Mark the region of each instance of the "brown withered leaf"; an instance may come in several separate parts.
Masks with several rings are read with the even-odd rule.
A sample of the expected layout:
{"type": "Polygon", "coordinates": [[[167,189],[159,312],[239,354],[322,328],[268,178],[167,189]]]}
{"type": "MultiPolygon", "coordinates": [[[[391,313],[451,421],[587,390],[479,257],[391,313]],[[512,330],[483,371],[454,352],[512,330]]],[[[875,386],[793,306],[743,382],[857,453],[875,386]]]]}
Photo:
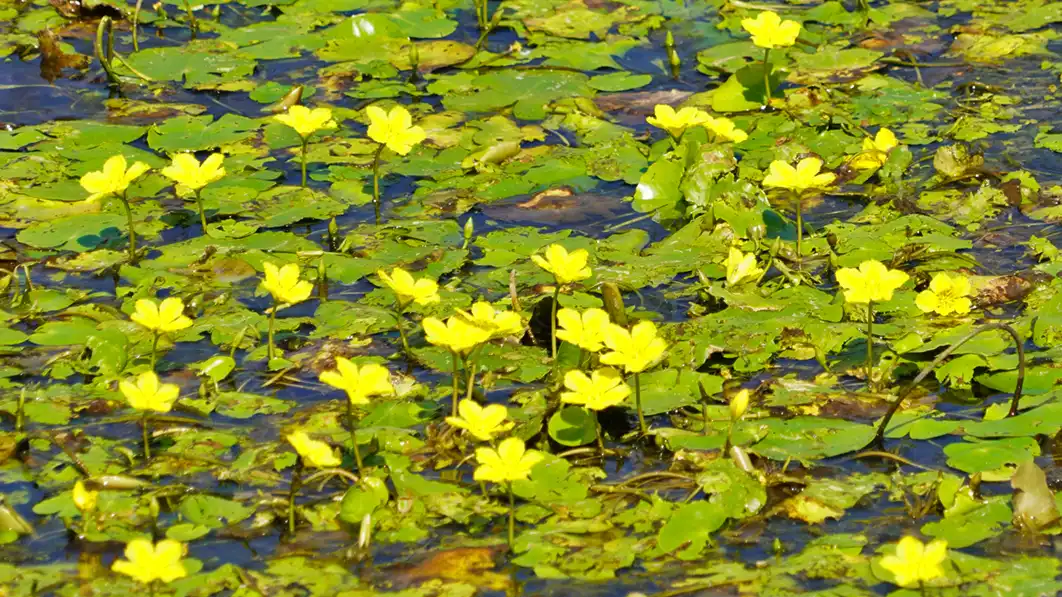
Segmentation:
{"type": "Polygon", "coordinates": [[[82,3],[78,0],[49,0],[49,4],[53,6],[60,15],[67,18],[77,18],[81,16],[82,12],[82,3]]]}
{"type": "Polygon", "coordinates": [[[1022,299],[1032,291],[1038,281],[1037,276],[1031,274],[1027,275],[1008,275],[992,278],[976,289],[977,293],[974,301],[978,307],[984,308],[1022,299]]]}
{"type": "Polygon", "coordinates": [[[43,29],[37,34],[41,56],[40,71],[41,77],[52,83],[61,76],[63,69],[70,68],[78,69],[87,67],[90,61],[89,57],[78,54],[67,54],[60,48],[58,36],[49,29],[43,29]]]}
{"type": "Polygon", "coordinates": [[[480,588],[499,591],[508,589],[514,582],[509,575],[495,572],[496,560],[499,550],[486,547],[453,548],[431,554],[425,559],[410,569],[389,571],[389,575],[396,585],[414,584],[433,579],[470,584],[480,588]]]}
{"type": "Polygon", "coordinates": [[[623,214],[626,206],[622,200],[616,197],[586,193],[577,194],[567,187],[549,189],[536,194],[528,199],[516,198],[499,201],[483,207],[484,213],[492,219],[507,222],[516,222],[543,225],[573,225],[595,221],[606,221],[623,214]]]}

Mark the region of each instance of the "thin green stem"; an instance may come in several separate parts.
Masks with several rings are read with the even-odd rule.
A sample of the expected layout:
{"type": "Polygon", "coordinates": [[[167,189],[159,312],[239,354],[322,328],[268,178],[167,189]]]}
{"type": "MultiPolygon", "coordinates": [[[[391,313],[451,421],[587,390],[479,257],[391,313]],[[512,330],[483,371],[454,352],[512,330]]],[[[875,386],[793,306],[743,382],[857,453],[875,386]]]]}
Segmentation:
{"type": "Polygon", "coordinates": [[[274,302],[274,306],[270,314],[268,329],[267,359],[272,360],[275,356],[274,336],[276,312],[277,312],[279,306],[275,300],[274,302]]]}
{"type": "Polygon", "coordinates": [[[15,427],[16,433],[22,433],[24,426],[26,389],[24,386],[20,391],[17,401],[15,427]]]}
{"type": "Polygon", "coordinates": [[[635,372],[634,376],[635,386],[635,399],[640,432],[644,435],[648,430],[643,413],[641,401],[640,374],[635,372]]]}
{"type": "Polygon", "coordinates": [[[515,539],[515,499],[511,481],[507,485],[509,501],[508,537],[508,545],[511,552],[513,548],[515,539]]]}
{"type": "Polygon", "coordinates": [[[301,185],[304,189],[307,185],[307,151],[308,139],[304,137],[302,138],[301,159],[301,185]]]}
{"type": "Polygon", "coordinates": [[[303,466],[301,457],[297,457],[296,463],[292,475],[288,498],[288,527],[289,535],[294,535],[296,526],[295,511],[295,498],[300,485],[303,466]]]}
{"type": "Polygon", "coordinates": [[[765,106],[770,106],[772,97],[770,81],[770,69],[769,60],[770,48],[765,48],[763,64],[763,73],[765,89],[765,106]]]}
{"type": "Polygon", "coordinates": [[[145,412],[142,416],[142,434],[143,452],[145,461],[150,460],[151,456],[150,445],[150,416],[148,412],[145,412]]]}
{"type": "Polygon", "coordinates": [[[476,373],[476,365],[474,357],[474,353],[470,353],[469,357],[466,362],[467,375],[466,388],[466,400],[472,400],[474,390],[476,373]]]}
{"type": "Polygon", "coordinates": [[[404,327],[404,313],[405,305],[399,304],[396,313],[396,328],[399,334],[403,350],[410,364],[413,364],[413,356],[404,327]]]}
{"type": "Polygon", "coordinates": [[[372,168],[373,182],[373,196],[375,215],[375,223],[379,225],[381,217],[381,202],[379,186],[379,166],[380,158],[384,145],[379,144],[374,155],[372,168]]]}
{"type": "Polygon", "coordinates": [[[796,251],[797,267],[798,271],[802,269],[803,262],[802,243],[803,228],[802,207],[802,198],[799,193],[794,193],[796,202],[796,251]]]}
{"type": "Polygon", "coordinates": [[[129,258],[131,266],[136,264],[136,236],[130,203],[123,193],[119,198],[124,208],[127,217],[127,221],[129,238],[129,258]]]}
{"type": "Polygon", "coordinates": [[[150,355],[150,362],[152,371],[154,371],[156,367],[157,357],[157,348],[160,337],[160,334],[158,330],[153,330],[153,338],[151,350],[150,355]]]}
{"type": "Polygon", "coordinates": [[[137,0],[135,6],[131,25],[132,41],[134,52],[139,52],[138,33],[139,16],[143,0],[137,0]]]}
{"type": "Polygon", "coordinates": [[[457,353],[451,350],[452,366],[452,417],[458,417],[459,385],[459,366],[458,361],[459,357],[457,353]]]}
{"type": "Polygon", "coordinates": [[[867,338],[866,369],[867,385],[869,391],[874,391],[873,370],[873,322],[874,316],[873,305],[873,301],[868,301],[867,306],[867,326],[866,330],[867,338]]]}
{"type": "Polygon", "coordinates": [[[189,0],[184,0],[184,5],[189,21],[189,27],[190,37],[193,41],[196,39],[198,30],[198,23],[189,0]]]}
{"type": "Polygon", "coordinates": [[[916,377],[897,393],[896,397],[879,423],[873,443],[880,445],[883,443],[888,424],[910,392],[959,348],[978,335],[987,331],[998,330],[1007,333],[1014,343],[1018,359],[1017,375],[1010,407],[1007,417],[1017,416],[1022,395],[1026,370],[1025,353],[1021,336],[1009,325],[1002,323],[990,323],[973,330],[953,343],[945,350],[937,355],[934,360],[922,368],[916,377]]]}
{"type": "Polygon", "coordinates": [[[201,196],[202,189],[197,189],[195,192],[195,197],[199,214],[202,230],[205,235],[209,235],[207,227],[207,222],[201,196]]]}
{"type": "Polygon", "coordinates": [[[594,414],[595,420],[595,425],[596,437],[597,445],[603,457],[605,456],[605,444],[604,446],[602,427],[599,418],[598,414],[595,410],[594,414]]]}
{"type": "Polygon", "coordinates": [[[352,402],[348,399],[346,402],[347,406],[347,415],[348,429],[350,436],[352,452],[359,472],[364,468],[362,459],[356,436],[356,422],[354,414],[352,402]]]}
{"type": "Polygon", "coordinates": [[[554,290],[551,311],[551,356],[554,361],[554,370],[556,367],[556,362],[558,349],[557,334],[557,315],[559,300],[560,285],[558,282],[554,290]]]}
{"type": "Polygon", "coordinates": [[[706,436],[708,435],[709,427],[708,404],[707,401],[702,401],[702,434],[706,436]]]}

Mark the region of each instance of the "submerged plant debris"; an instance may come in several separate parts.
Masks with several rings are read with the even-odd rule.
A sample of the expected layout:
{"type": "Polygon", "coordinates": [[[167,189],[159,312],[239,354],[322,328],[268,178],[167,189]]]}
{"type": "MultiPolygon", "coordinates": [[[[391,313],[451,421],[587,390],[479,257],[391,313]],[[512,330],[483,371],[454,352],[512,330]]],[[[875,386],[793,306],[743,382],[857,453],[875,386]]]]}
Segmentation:
{"type": "Polygon", "coordinates": [[[481,595],[1054,595],[1060,593],[1062,377],[1062,171],[1060,3],[1041,0],[818,1],[788,4],[713,0],[166,0],[150,3],[109,0],[0,1],[0,486],[0,595],[464,596],[481,595]]]}

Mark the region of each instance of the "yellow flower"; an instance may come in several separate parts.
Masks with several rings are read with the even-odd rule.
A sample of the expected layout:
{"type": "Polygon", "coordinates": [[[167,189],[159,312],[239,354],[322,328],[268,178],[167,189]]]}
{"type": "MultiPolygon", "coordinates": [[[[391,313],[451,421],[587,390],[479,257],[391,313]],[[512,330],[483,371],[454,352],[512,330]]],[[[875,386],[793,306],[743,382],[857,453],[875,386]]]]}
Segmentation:
{"type": "Polygon", "coordinates": [[[300,271],[298,264],[292,263],[279,268],[270,261],[263,264],[265,275],[263,286],[274,298],[278,303],[295,304],[307,300],[314,286],[308,281],[299,281],[300,271]]]}
{"type": "Polygon", "coordinates": [[[415,280],[411,274],[402,268],[396,267],[389,276],[384,270],[378,270],[377,274],[388,288],[392,290],[397,296],[400,307],[404,307],[410,302],[414,302],[419,305],[425,305],[437,302],[441,299],[438,294],[438,284],[433,280],[426,278],[415,280]]]}
{"type": "Polygon", "coordinates": [[[192,325],[192,320],[183,314],[185,306],[180,298],[170,297],[158,303],[150,299],[140,299],[135,303],[136,311],[130,316],[131,320],[150,330],[160,333],[180,331],[186,329],[192,325]]]}
{"type": "Polygon", "coordinates": [[[92,511],[96,509],[99,492],[87,489],[82,481],[78,480],[75,484],[72,491],[72,500],[79,511],[83,513],[92,511]]]}
{"type": "Polygon", "coordinates": [[[652,126],[666,130],[674,138],[680,138],[687,128],[702,125],[712,119],[706,112],[694,107],[684,107],[676,112],[672,106],[665,104],[659,104],[655,106],[655,116],[647,117],[646,121],[652,126]]]}
{"type": "Polygon", "coordinates": [[[146,539],[138,538],[130,541],[127,545],[124,552],[126,559],[115,561],[112,567],[114,571],[131,577],[144,584],[149,584],[157,580],[166,583],[184,577],[188,574],[181,561],[185,551],[185,546],[178,541],[166,539],[154,544],[146,539]]]}
{"type": "Polygon", "coordinates": [[[275,120],[292,128],[305,140],[316,131],[328,128],[335,128],[337,124],[332,117],[332,111],[327,108],[320,108],[310,109],[302,105],[293,105],[284,113],[274,116],[275,120]]]}
{"type": "Polygon", "coordinates": [[[725,117],[709,117],[707,121],[703,123],[704,127],[714,134],[719,139],[726,140],[738,143],[745,141],[749,136],[745,131],[738,129],[733,121],[725,117]]]}
{"type": "Polygon", "coordinates": [[[730,415],[732,420],[736,421],[741,418],[748,408],[750,395],[749,391],[746,389],[740,389],[731,400],[729,406],[730,415]]]}
{"type": "Polygon", "coordinates": [[[911,587],[918,586],[925,582],[946,576],[941,564],[947,559],[947,542],[943,540],[935,540],[926,545],[913,536],[904,536],[896,546],[895,555],[888,555],[883,557],[880,562],[881,566],[895,575],[897,585],[904,587],[911,587]]]}
{"type": "Polygon", "coordinates": [[[286,439],[302,459],[303,463],[312,467],[321,468],[338,466],[341,462],[330,445],[325,442],[309,438],[305,431],[299,430],[285,436],[286,439]]]}
{"type": "Polygon", "coordinates": [[[124,380],[119,383],[119,389],[132,408],[139,410],[148,410],[165,413],[170,411],[179,395],[179,388],[176,384],[161,383],[157,375],[152,370],[140,374],[135,381],[124,380]]]}
{"type": "Polygon", "coordinates": [[[928,289],[919,293],[916,298],[916,306],[925,313],[935,312],[941,315],[947,315],[952,313],[963,315],[970,312],[972,305],[970,297],[971,289],[969,279],[961,275],[951,275],[942,272],[935,275],[931,281],[928,289]]]}
{"type": "Polygon", "coordinates": [[[464,429],[470,433],[476,439],[482,441],[490,441],[498,434],[509,430],[515,425],[511,422],[506,421],[507,415],[507,408],[499,404],[493,404],[483,407],[471,399],[462,399],[457,406],[460,417],[447,417],[446,422],[454,427],[464,429]]]}
{"type": "Polygon", "coordinates": [[[887,153],[898,145],[898,139],[892,131],[883,127],[878,132],[874,139],[868,138],[863,140],[863,150],[874,150],[887,153]]]}
{"type": "Polygon", "coordinates": [[[560,393],[562,402],[580,405],[592,410],[599,411],[622,403],[631,394],[631,389],[624,381],[621,373],[613,368],[605,367],[593,371],[589,377],[580,370],[571,370],[566,373],[564,379],[564,385],[569,391],[560,393]]]}
{"type": "Polygon", "coordinates": [[[635,325],[631,331],[615,324],[610,323],[605,332],[605,345],[614,352],[605,353],[601,358],[603,364],[623,366],[628,373],[640,373],[662,359],[667,349],[667,344],[665,340],[657,335],[657,329],[654,323],[650,321],[641,321],[635,325]]]}
{"type": "Polygon", "coordinates": [[[737,248],[731,246],[726,262],[726,278],[728,286],[737,286],[747,282],[755,282],[764,272],[763,268],[758,267],[754,253],[744,254],[737,248]]]}
{"type": "Polygon", "coordinates": [[[887,301],[891,299],[895,290],[904,284],[910,278],[907,274],[899,270],[888,269],[885,265],[875,260],[869,260],[861,263],[858,268],[842,268],[835,273],[838,282],[844,291],[845,300],[850,303],[863,303],[887,301]]]}
{"type": "Polygon", "coordinates": [[[741,25],[752,37],[752,42],[758,47],[772,49],[790,46],[794,44],[801,30],[800,23],[790,20],[782,20],[774,11],[762,11],[755,19],[747,18],[742,20],[741,25]]]}
{"type": "Polygon", "coordinates": [[[825,188],[835,180],[835,175],[831,173],[819,173],[823,164],[821,159],[814,157],[809,157],[801,160],[795,168],[780,160],[773,160],[769,166],[769,172],[763,181],[763,186],[767,188],[782,188],[797,192],[801,192],[811,189],[825,188]]]}
{"type": "Polygon", "coordinates": [[[110,195],[123,196],[132,182],[151,168],[143,162],[136,162],[127,169],[127,163],[125,157],[120,154],[111,157],[105,163],[101,171],[91,171],[80,178],[80,185],[91,194],[85,201],[93,201],[110,195]]]}
{"type": "Polygon", "coordinates": [[[898,140],[893,132],[886,128],[881,128],[875,137],[864,139],[861,152],[852,159],[851,166],[857,169],[867,169],[878,168],[885,164],[889,152],[898,145],[898,140]]]}
{"type": "Polygon", "coordinates": [[[479,345],[491,339],[492,332],[461,316],[451,316],[445,323],[435,317],[426,317],[422,322],[427,341],[433,345],[443,347],[460,354],[466,354],[479,345]]]}
{"type": "Polygon", "coordinates": [[[588,255],[587,250],[579,249],[570,253],[563,247],[557,244],[551,244],[546,249],[544,258],[537,254],[531,256],[532,261],[541,268],[554,275],[557,284],[566,284],[589,278],[592,274],[591,269],[587,267],[588,255]]]}
{"type": "Polygon", "coordinates": [[[544,455],[536,450],[526,450],[524,440],[514,437],[510,437],[501,441],[497,449],[489,448],[477,448],[476,453],[476,458],[479,465],[474,472],[474,480],[501,483],[527,479],[533,467],[543,459],[544,455]]]}
{"type": "Polygon", "coordinates": [[[224,156],[219,153],[210,154],[201,164],[191,153],[180,153],[173,156],[171,165],[162,169],[161,173],[183,187],[195,192],[225,176],[226,171],[222,166],[224,156]]]}
{"type": "Polygon", "coordinates": [[[513,335],[523,332],[524,328],[522,320],[518,313],[507,311],[495,310],[490,303],[483,301],[478,301],[472,305],[470,313],[458,309],[457,313],[475,326],[485,329],[493,337],[499,337],[513,335]]]}
{"type": "Polygon", "coordinates": [[[559,326],[556,334],[559,339],[570,343],[590,352],[597,352],[603,347],[604,333],[610,323],[609,315],[603,309],[589,308],[580,315],[578,311],[564,307],[557,312],[557,318],[559,326]]]}
{"type": "Polygon", "coordinates": [[[365,109],[370,121],[367,133],[372,140],[387,147],[396,153],[403,156],[409,153],[413,147],[423,141],[427,137],[424,129],[419,126],[412,125],[412,118],[409,112],[402,106],[395,105],[389,113],[377,106],[370,106],[365,109]]]}
{"type": "Polygon", "coordinates": [[[395,395],[395,390],[390,380],[390,373],[386,367],[373,363],[363,365],[360,369],[355,363],[344,357],[336,357],[336,370],[322,372],[319,377],[320,381],[328,385],[345,391],[351,404],[358,405],[368,404],[371,396],[395,395]]]}

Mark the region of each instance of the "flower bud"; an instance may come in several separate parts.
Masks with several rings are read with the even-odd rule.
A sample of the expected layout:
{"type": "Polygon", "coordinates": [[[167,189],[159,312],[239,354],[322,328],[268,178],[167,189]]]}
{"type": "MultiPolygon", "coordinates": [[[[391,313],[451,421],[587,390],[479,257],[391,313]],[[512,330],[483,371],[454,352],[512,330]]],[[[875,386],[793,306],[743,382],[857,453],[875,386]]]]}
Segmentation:
{"type": "Polygon", "coordinates": [[[748,408],[749,400],[749,391],[746,389],[741,389],[731,400],[729,406],[731,420],[736,421],[740,419],[748,408]]]}

